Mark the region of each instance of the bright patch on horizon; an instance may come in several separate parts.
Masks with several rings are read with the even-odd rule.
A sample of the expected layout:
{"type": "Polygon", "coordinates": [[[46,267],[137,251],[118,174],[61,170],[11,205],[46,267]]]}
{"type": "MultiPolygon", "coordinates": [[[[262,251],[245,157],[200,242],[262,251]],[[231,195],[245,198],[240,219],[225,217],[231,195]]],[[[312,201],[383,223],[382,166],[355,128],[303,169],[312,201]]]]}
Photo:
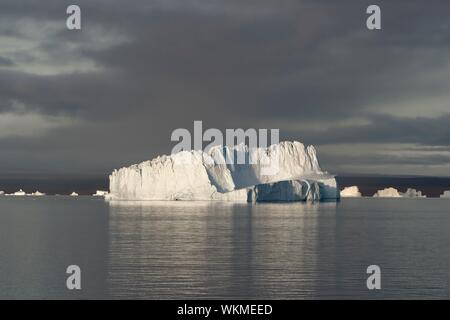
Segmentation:
{"type": "Polygon", "coordinates": [[[45,135],[52,130],[59,128],[72,126],[76,124],[79,120],[65,116],[54,116],[44,115],[34,112],[27,111],[25,112],[8,112],[0,113],[0,139],[11,137],[32,137],[45,135]]]}

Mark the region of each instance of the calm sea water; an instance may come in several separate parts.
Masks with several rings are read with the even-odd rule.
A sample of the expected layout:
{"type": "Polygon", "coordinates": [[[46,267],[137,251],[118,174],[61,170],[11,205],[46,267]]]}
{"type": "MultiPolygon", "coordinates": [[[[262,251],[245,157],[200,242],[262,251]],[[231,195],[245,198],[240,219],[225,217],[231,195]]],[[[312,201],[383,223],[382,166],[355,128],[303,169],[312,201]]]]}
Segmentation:
{"type": "Polygon", "coordinates": [[[184,202],[136,202],[108,203],[92,197],[55,197],[27,198],[0,197],[0,298],[7,299],[69,299],[86,298],[165,299],[178,298],[241,299],[400,298],[450,298],[450,200],[440,199],[345,199],[338,203],[302,204],[247,204],[184,202]],[[382,290],[370,291],[366,288],[366,267],[373,264],[381,266],[382,290]],[[81,267],[82,291],[66,290],[66,267],[73,264],[81,267]]]}

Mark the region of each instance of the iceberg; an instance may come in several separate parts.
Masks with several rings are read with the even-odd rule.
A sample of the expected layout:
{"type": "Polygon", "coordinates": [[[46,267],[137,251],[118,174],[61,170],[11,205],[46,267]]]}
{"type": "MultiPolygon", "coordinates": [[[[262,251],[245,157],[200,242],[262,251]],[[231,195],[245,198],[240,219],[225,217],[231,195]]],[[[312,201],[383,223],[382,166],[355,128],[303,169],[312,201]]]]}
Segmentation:
{"type": "Polygon", "coordinates": [[[80,196],[77,194],[79,193],[73,192],[69,195],[73,197],[80,196]]]}
{"type": "Polygon", "coordinates": [[[450,198],[450,191],[444,191],[442,195],[440,195],[440,198],[450,198]]]}
{"type": "Polygon", "coordinates": [[[98,197],[104,197],[108,195],[108,192],[107,191],[97,190],[95,194],[93,194],[93,196],[98,197]]]}
{"type": "Polygon", "coordinates": [[[20,190],[10,195],[15,196],[26,196],[26,194],[21,188],[20,190]]]}
{"type": "Polygon", "coordinates": [[[250,149],[242,144],[233,147],[223,146],[216,146],[207,151],[182,151],[168,156],[164,155],[148,161],[113,171],[109,178],[110,182],[110,191],[105,199],[112,200],[211,200],[244,202],[251,201],[293,201],[316,200],[335,200],[339,198],[339,190],[334,176],[322,171],[319,165],[315,148],[311,146],[305,147],[302,143],[295,141],[275,144],[267,148],[250,149]],[[225,160],[236,155],[240,155],[247,159],[254,159],[243,164],[235,164],[225,160]]]}
{"type": "Polygon", "coordinates": [[[30,194],[32,196],[44,196],[47,194],[43,193],[42,193],[38,191],[35,192],[30,194]]]}
{"type": "Polygon", "coordinates": [[[397,189],[390,187],[382,190],[378,190],[373,196],[374,197],[386,197],[397,198],[401,197],[401,196],[397,189]]]}
{"type": "Polygon", "coordinates": [[[349,186],[351,187],[347,187],[340,191],[340,196],[343,197],[361,197],[362,195],[360,191],[359,190],[358,186],[349,186]]]}
{"type": "Polygon", "coordinates": [[[426,195],[422,195],[422,192],[412,188],[408,188],[406,192],[403,193],[398,191],[397,189],[390,187],[382,190],[378,190],[373,196],[374,197],[381,197],[402,198],[426,198],[426,195]]]}
{"type": "Polygon", "coordinates": [[[0,191],[0,195],[5,195],[5,192],[4,191],[0,191]]]}
{"type": "Polygon", "coordinates": [[[408,188],[406,192],[404,193],[400,193],[401,196],[407,198],[426,198],[426,195],[423,195],[421,191],[417,191],[417,190],[412,188],[408,188]]]}

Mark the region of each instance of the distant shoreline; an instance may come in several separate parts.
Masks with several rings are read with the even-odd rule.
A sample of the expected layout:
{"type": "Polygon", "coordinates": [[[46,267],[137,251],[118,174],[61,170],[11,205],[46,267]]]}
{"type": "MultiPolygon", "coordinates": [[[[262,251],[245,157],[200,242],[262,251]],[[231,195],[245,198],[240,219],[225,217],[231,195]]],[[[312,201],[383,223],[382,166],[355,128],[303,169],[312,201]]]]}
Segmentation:
{"type": "MultiPolygon", "coordinates": [[[[49,195],[59,194],[62,195],[68,195],[74,191],[81,195],[92,195],[98,190],[108,190],[109,186],[108,176],[99,174],[85,175],[76,175],[72,174],[68,175],[53,175],[47,176],[42,174],[38,175],[32,175],[27,178],[16,174],[4,175],[0,175],[0,190],[8,193],[12,193],[20,189],[30,193],[38,190],[49,195]]],[[[395,188],[404,193],[407,188],[413,188],[420,191],[428,197],[439,197],[446,190],[450,190],[450,177],[407,176],[359,175],[338,175],[336,178],[341,189],[354,185],[358,186],[363,196],[371,196],[378,190],[390,187],[395,188]]]]}

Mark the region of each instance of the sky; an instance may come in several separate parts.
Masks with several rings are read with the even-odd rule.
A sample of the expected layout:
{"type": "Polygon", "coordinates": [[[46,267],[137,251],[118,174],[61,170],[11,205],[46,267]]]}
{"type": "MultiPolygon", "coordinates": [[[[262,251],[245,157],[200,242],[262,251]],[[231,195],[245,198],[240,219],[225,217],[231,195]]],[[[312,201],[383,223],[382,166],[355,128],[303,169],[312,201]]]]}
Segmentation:
{"type": "Polygon", "coordinates": [[[413,0],[384,1],[266,0],[159,0],[137,1],[102,0],[76,1],[81,8],[82,29],[73,31],[66,29],[66,7],[76,2],[60,0],[1,0],[0,5],[0,174],[106,174],[114,169],[170,153],[176,143],[170,140],[171,133],[178,128],[193,129],[193,120],[202,120],[204,128],[252,128],[280,129],[281,140],[296,140],[316,146],[322,168],[336,174],[403,174],[450,176],[450,2],[446,0],[419,1],[413,0]],[[366,29],[366,8],[371,4],[380,5],[382,29],[374,31],[366,29]]]}

